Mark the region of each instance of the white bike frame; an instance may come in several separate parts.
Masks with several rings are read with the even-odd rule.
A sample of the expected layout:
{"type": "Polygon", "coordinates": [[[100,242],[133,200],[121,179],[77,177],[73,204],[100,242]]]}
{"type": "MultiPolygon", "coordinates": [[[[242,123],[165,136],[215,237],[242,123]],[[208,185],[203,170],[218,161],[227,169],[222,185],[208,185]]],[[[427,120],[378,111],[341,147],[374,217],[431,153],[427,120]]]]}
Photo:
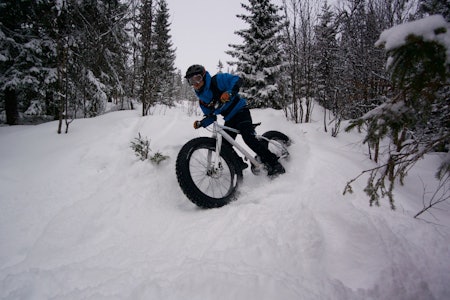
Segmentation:
{"type": "MultiPolygon", "coordinates": [[[[222,145],[222,137],[226,139],[230,144],[238,149],[253,165],[253,170],[261,170],[264,166],[264,164],[260,162],[256,159],[230,136],[225,130],[229,130],[238,134],[241,132],[239,130],[225,126],[220,124],[216,121],[214,121],[213,126],[212,133],[212,137],[216,139],[216,150],[214,160],[214,170],[218,170],[220,166],[219,167],[219,162],[220,152],[222,145]]],[[[275,144],[274,142],[260,135],[255,135],[259,139],[265,139],[270,143],[275,144]]],[[[212,152],[211,154],[211,150],[208,154],[208,166],[211,166],[211,158],[212,152]]]]}

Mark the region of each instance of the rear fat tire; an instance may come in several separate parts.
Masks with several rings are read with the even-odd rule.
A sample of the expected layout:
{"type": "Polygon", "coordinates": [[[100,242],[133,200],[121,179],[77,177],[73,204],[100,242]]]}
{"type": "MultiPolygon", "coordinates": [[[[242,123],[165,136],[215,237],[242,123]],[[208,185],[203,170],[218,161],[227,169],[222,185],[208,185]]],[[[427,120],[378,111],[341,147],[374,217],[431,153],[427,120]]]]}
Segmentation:
{"type": "Polygon", "coordinates": [[[269,148],[269,142],[266,140],[267,139],[272,140],[276,141],[282,144],[286,147],[290,146],[291,145],[291,141],[289,137],[286,135],[278,131],[266,131],[262,136],[266,138],[266,139],[262,139],[260,140],[264,147],[269,148]]]}
{"type": "MultiPolygon", "coordinates": [[[[278,131],[268,131],[261,135],[270,140],[272,139],[283,143],[286,146],[290,146],[291,142],[289,137],[286,135],[278,131]]],[[[264,140],[266,144],[268,143],[268,142],[264,140]]]]}
{"type": "MultiPolygon", "coordinates": [[[[190,166],[191,159],[193,159],[193,154],[197,151],[212,150],[214,155],[216,143],[216,139],[205,137],[200,137],[192,140],[185,144],[181,149],[178,155],[176,163],[176,171],[177,179],[182,190],[191,202],[202,208],[212,208],[221,207],[227,204],[236,198],[235,195],[239,184],[242,180],[242,171],[237,164],[239,158],[230,147],[226,145],[222,145],[221,153],[220,155],[222,164],[225,164],[226,175],[230,175],[232,181],[223,185],[229,185],[227,193],[226,194],[218,197],[208,195],[201,190],[194,181],[191,173],[190,166]]],[[[205,180],[213,180],[206,175],[206,167],[205,170],[205,180]]],[[[206,164],[206,157],[204,163],[206,164]]]]}

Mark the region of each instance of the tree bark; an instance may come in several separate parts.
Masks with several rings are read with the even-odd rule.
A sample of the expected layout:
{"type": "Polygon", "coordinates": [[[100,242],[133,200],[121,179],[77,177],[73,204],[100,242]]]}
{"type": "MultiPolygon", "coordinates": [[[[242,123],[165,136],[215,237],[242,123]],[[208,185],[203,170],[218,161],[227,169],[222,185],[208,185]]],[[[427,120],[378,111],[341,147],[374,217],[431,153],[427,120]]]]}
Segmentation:
{"type": "Polygon", "coordinates": [[[6,123],[10,125],[17,125],[18,123],[19,116],[18,111],[18,106],[16,93],[14,89],[7,87],[4,93],[5,95],[5,103],[6,119],[6,123]]]}

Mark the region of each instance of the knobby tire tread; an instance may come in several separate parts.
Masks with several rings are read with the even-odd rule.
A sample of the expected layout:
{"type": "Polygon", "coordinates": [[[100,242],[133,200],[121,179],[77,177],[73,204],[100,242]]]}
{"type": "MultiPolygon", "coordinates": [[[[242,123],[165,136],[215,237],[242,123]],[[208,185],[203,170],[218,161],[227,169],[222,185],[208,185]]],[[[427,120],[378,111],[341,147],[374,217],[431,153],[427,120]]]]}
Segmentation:
{"type": "Polygon", "coordinates": [[[223,144],[222,147],[220,156],[226,161],[233,175],[237,175],[237,182],[232,191],[227,195],[221,198],[213,198],[203,193],[195,184],[192,178],[189,168],[189,164],[193,151],[200,149],[210,149],[214,150],[216,145],[216,140],[208,137],[200,137],[191,140],[182,147],[178,155],[176,163],[176,171],[177,179],[182,190],[191,202],[202,208],[215,208],[224,206],[235,199],[235,194],[238,186],[242,179],[242,170],[237,166],[238,158],[236,153],[227,145],[223,144]]]}
{"type": "MultiPolygon", "coordinates": [[[[271,130],[273,131],[268,131],[263,134],[262,136],[270,140],[275,140],[282,143],[287,147],[288,146],[290,146],[291,142],[290,138],[286,135],[278,131],[271,130]]],[[[261,139],[261,141],[266,148],[268,147],[268,141],[263,139],[261,139]]]]}

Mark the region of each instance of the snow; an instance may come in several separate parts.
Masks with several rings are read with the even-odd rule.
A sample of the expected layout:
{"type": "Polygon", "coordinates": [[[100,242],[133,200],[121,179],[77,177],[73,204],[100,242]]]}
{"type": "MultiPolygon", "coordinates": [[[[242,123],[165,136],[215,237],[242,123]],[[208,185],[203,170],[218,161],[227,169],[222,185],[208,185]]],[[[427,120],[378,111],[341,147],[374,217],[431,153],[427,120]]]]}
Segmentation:
{"type": "Polygon", "coordinates": [[[71,124],[69,134],[56,135],[57,122],[32,126],[0,127],[0,299],[450,299],[449,203],[418,220],[411,217],[421,209],[424,185],[430,192],[436,184],[434,173],[442,158],[440,154],[430,154],[411,171],[404,187],[398,187],[395,194],[397,210],[392,212],[386,200],[381,207],[369,207],[367,196],[362,192],[365,180],[355,182],[353,194],[342,196],[346,182],[374,164],[367,158],[365,146],[358,143],[362,138],[357,132],[341,133],[336,139],[323,132],[320,108],[316,107],[312,124],[294,124],[286,120],[280,110],[252,110],[254,122],[263,122],[257,131],[280,130],[293,139],[290,160],[282,162],[288,172],[273,180],[244,171],[244,181],[237,201],[219,209],[203,210],[190,203],[178,186],[174,167],[177,154],[184,143],[197,136],[210,134],[207,130],[192,130],[193,117],[187,114],[187,106],[180,104],[174,109],[156,109],[151,116],[139,117],[140,110],[114,112],[91,119],[79,119],[71,124]],[[139,134],[149,138],[152,151],[171,157],[157,165],[137,158],[129,145],[139,134]]]}
{"type": "Polygon", "coordinates": [[[409,22],[395,26],[382,32],[379,39],[375,44],[376,47],[383,45],[387,51],[393,50],[402,46],[407,42],[408,36],[413,35],[422,37],[424,41],[434,41],[440,44],[446,48],[447,64],[450,64],[450,24],[446,22],[446,21],[442,15],[432,15],[416,21],[409,22]],[[445,32],[438,30],[443,28],[445,32]]]}

